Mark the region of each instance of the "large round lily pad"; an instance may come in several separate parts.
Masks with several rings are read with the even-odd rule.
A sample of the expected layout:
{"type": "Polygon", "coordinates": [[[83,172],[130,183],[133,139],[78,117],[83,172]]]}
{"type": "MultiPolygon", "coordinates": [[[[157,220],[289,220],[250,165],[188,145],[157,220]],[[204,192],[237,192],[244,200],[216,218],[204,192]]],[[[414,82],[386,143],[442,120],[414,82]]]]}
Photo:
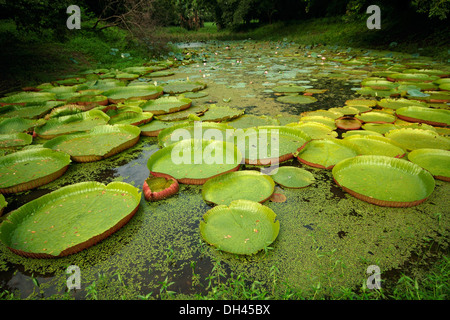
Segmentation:
{"type": "Polygon", "coordinates": [[[219,140],[225,141],[227,137],[227,132],[230,137],[235,130],[226,123],[202,122],[196,121],[194,122],[182,122],[164,129],[158,134],[158,144],[164,147],[185,139],[192,139],[219,140]]]}
{"type": "Polygon", "coordinates": [[[450,150],[450,138],[442,136],[435,132],[430,130],[417,129],[409,128],[402,128],[393,130],[392,130],[385,134],[385,136],[396,142],[406,149],[411,151],[411,150],[427,148],[436,149],[450,150]]]}
{"type": "Polygon", "coordinates": [[[175,112],[189,108],[193,101],[187,98],[183,98],[171,96],[168,97],[161,97],[157,99],[148,101],[144,103],[139,106],[143,111],[152,113],[155,115],[166,114],[175,112]]]}
{"type": "Polygon", "coordinates": [[[204,200],[208,203],[212,203],[218,205],[229,205],[232,201],[242,199],[259,202],[263,202],[270,198],[274,191],[275,183],[271,177],[257,171],[238,171],[236,172],[230,172],[207,181],[202,188],[202,195],[204,200]]]}
{"type": "Polygon", "coordinates": [[[403,107],[396,110],[396,115],[401,119],[412,122],[426,123],[435,126],[450,126],[450,110],[440,109],[436,109],[424,107],[412,106],[407,107],[403,107]]]}
{"type": "Polygon", "coordinates": [[[78,132],[88,131],[97,126],[107,124],[110,119],[111,118],[100,110],[90,110],[90,111],[79,113],[72,115],[64,116],[50,119],[43,125],[35,128],[35,131],[38,136],[44,139],[51,139],[61,135],[78,132]]]}
{"type": "Polygon", "coordinates": [[[303,188],[308,186],[314,183],[315,179],[312,173],[304,169],[296,167],[290,166],[283,166],[278,168],[276,173],[271,176],[274,181],[278,184],[284,187],[289,188],[303,188]]]}
{"type": "Polygon", "coordinates": [[[369,112],[368,112],[356,115],[355,118],[365,123],[394,123],[396,119],[394,115],[383,112],[371,111],[369,112]]]}
{"type": "Polygon", "coordinates": [[[0,193],[16,193],[32,189],[48,183],[62,176],[66,171],[71,161],[69,155],[65,153],[51,150],[46,148],[35,148],[27,150],[19,151],[0,158],[0,193]]]}
{"type": "Polygon", "coordinates": [[[146,100],[155,99],[159,97],[163,94],[163,88],[158,86],[148,85],[135,85],[137,86],[117,87],[103,92],[103,95],[108,97],[110,103],[119,103],[129,99],[132,100],[146,100]]]}
{"type": "Polygon", "coordinates": [[[277,101],[284,103],[291,104],[309,104],[318,101],[315,97],[302,95],[285,95],[287,96],[282,96],[278,98],[277,97],[277,101]]]}
{"type": "Polygon", "coordinates": [[[15,94],[14,94],[0,99],[0,105],[13,104],[21,104],[23,105],[27,103],[43,103],[51,100],[55,100],[57,96],[53,93],[49,92],[20,92],[15,94]]]}
{"type": "Polygon", "coordinates": [[[425,149],[418,149],[414,150],[408,154],[408,159],[412,162],[427,170],[437,179],[446,181],[450,181],[450,151],[446,150],[432,149],[423,148],[425,149]]]}
{"type": "Polygon", "coordinates": [[[216,122],[229,121],[233,119],[237,118],[243,115],[244,114],[244,110],[240,110],[242,109],[221,106],[217,106],[213,104],[209,106],[207,111],[202,115],[201,114],[200,119],[203,121],[207,121],[216,122]]]}
{"type": "Polygon", "coordinates": [[[354,136],[345,137],[344,141],[348,142],[359,154],[364,155],[381,155],[401,158],[406,154],[406,150],[404,149],[393,141],[385,137],[372,135],[354,135],[354,136]]]}
{"type": "Polygon", "coordinates": [[[139,141],[140,131],[138,127],[130,125],[106,125],[96,127],[86,133],[63,135],[46,142],[43,147],[64,152],[70,155],[73,161],[80,162],[90,162],[104,159],[116,154],[133,146],[139,141]]]}
{"type": "Polygon", "coordinates": [[[231,202],[230,206],[222,205],[216,206],[203,215],[204,221],[200,221],[200,231],[203,239],[210,244],[223,251],[236,254],[249,255],[254,254],[268,246],[277,238],[280,229],[280,225],[273,210],[257,202],[246,200],[238,200],[231,202]]]}
{"type": "Polygon", "coordinates": [[[336,139],[322,139],[318,140],[310,140],[300,152],[297,157],[299,161],[311,166],[323,169],[331,169],[339,162],[348,158],[357,156],[358,154],[357,150],[345,141],[336,139]]]}
{"type": "Polygon", "coordinates": [[[232,171],[239,170],[242,159],[242,155],[235,145],[229,142],[217,140],[186,139],[170,145],[152,154],[147,162],[147,166],[153,176],[171,176],[181,183],[188,184],[203,184],[211,178],[232,171]]]}
{"type": "Polygon", "coordinates": [[[294,127],[274,126],[260,126],[256,128],[249,128],[245,130],[236,130],[234,134],[233,140],[243,154],[245,159],[245,163],[257,165],[266,165],[280,163],[293,158],[295,153],[308,141],[312,139],[304,132],[300,129],[294,127]]]}
{"type": "Polygon", "coordinates": [[[10,134],[0,134],[0,148],[14,147],[18,147],[25,146],[31,144],[33,139],[32,136],[26,133],[14,133],[10,134]]]}
{"type": "Polygon", "coordinates": [[[364,155],[358,157],[350,158],[342,161],[333,168],[332,173],[335,180],[343,189],[358,198],[367,202],[382,206],[403,207],[408,207],[418,205],[427,199],[433,191],[435,186],[435,182],[433,177],[430,173],[414,163],[405,160],[383,156],[364,155]]]}
{"type": "Polygon", "coordinates": [[[204,89],[208,86],[206,84],[202,82],[182,81],[175,81],[167,84],[163,86],[164,93],[167,93],[172,95],[177,94],[179,94],[187,92],[196,92],[204,89]]]}
{"type": "Polygon", "coordinates": [[[0,240],[16,254],[34,258],[51,258],[64,256],[78,252],[99,242],[118,230],[130,220],[139,207],[141,196],[138,189],[128,184],[121,182],[113,182],[106,186],[97,182],[83,182],[62,188],[29,202],[10,214],[0,227],[0,240]]]}

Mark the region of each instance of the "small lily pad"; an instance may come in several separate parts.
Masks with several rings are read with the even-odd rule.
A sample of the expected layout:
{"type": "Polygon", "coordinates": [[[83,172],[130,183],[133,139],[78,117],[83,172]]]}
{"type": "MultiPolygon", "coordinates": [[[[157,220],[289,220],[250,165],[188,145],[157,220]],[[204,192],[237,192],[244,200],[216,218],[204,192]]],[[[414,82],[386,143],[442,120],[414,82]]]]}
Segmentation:
{"type": "Polygon", "coordinates": [[[169,177],[155,177],[151,176],[144,181],[143,190],[144,196],[147,201],[156,201],[164,199],[178,192],[179,190],[179,185],[175,178],[169,177]]]}
{"type": "Polygon", "coordinates": [[[281,186],[288,188],[303,188],[308,186],[315,182],[314,175],[310,172],[304,169],[296,167],[290,166],[283,166],[278,168],[276,173],[271,176],[274,181],[281,186]]]}
{"type": "Polygon", "coordinates": [[[205,202],[220,205],[229,205],[232,201],[242,199],[259,202],[263,202],[270,198],[274,190],[275,185],[273,179],[269,176],[256,171],[243,171],[231,172],[208,180],[202,187],[202,196],[205,202]],[[257,185],[256,189],[253,187],[257,185]]]}

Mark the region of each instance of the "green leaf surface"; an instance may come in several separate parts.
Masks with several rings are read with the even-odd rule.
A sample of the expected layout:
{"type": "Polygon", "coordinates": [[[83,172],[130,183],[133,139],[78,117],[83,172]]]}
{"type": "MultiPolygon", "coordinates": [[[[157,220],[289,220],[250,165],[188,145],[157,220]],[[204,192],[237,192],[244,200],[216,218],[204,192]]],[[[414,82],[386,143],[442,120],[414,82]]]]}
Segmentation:
{"type": "Polygon", "coordinates": [[[254,201],[257,202],[262,202],[268,199],[274,191],[275,185],[273,179],[269,176],[256,171],[239,171],[235,172],[231,172],[208,180],[202,187],[202,198],[208,203],[212,203],[218,205],[229,205],[232,201],[241,199],[254,201]],[[258,186],[257,189],[253,187],[258,186]]]}
{"type": "Polygon", "coordinates": [[[276,221],[276,215],[271,209],[256,202],[245,200],[237,200],[232,202],[229,206],[223,205],[218,206],[208,211],[203,217],[204,221],[200,221],[200,231],[204,240],[210,244],[223,251],[236,254],[249,255],[254,254],[268,246],[277,238],[280,227],[279,221],[276,221]]]}

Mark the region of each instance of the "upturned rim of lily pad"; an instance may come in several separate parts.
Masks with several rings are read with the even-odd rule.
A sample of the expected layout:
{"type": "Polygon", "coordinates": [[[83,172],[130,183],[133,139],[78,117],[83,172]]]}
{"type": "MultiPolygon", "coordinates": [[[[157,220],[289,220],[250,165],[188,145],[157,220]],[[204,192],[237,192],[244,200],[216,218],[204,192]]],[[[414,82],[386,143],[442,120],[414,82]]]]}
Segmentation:
{"type": "Polygon", "coordinates": [[[46,148],[32,148],[34,149],[23,150],[4,156],[0,158],[0,165],[3,170],[7,170],[8,164],[20,162],[26,162],[33,163],[39,159],[45,159],[54,161],[55,165],[55,169],[49,172],[37,173],[22,181],[0,186],[0,193],[4,194],[17,193],[33,189],[49,183],[62,176],[67,170],[71,162],[70,157],[68,154],[46,148]]]}
{"type": "Polygon", "coordinates": [[[138,126],[128,125],[104,125],[102,126],[98,126],[87,132],[70,134],[59,136],[44,143],[43,147],[55,150],[60,150],[60,145],[65,142],[93,136],[106,136],[106,138],[114,134],[121,133],[127,133],[131,135],[131,139],[119,144],[112,144],[108,141],[104,142],[110,146],[107,152],[102,153],[98,152],[94,154],[74,155],[67,151],[63,151],[70,155],[72,160],[76,162],[93,162],[102,160],[110,157],[132,147],[139,141],[141,131],[138,126]]]}
{"type": "Polygon", "coordinates": [[[179,191],[179,185],[178,181],[174,178],[168,175],[159,177],[154,176],[150,175],[144,182],[143,186],[143,190],[144,196],[147,201],[157,201],[165,199],[175,194],[179,191]],[[171,180],[170,186],[160,191],[152,191],[150,180],[152,179],[165,179],[166,182],[171,180]]]}
{"type": "MultiPolygon", "coordinates": [[[[64,257],[79,252],[92,246],[105,239],[117,231],[130,221],[139,208],[140,204],[141,195],[138,189],[124,182],[112,182],[107,185],[97,182],[83,182],[63,187],[27,203],[16,210],[10,213],[0,226],[0,238],[5,245],[15,254],[25,257],[43,259],[64,257]],[[82,202],[86,201],[84,194],[90,192],[99,192],[101,195],[115,192],[118,198],[125,195],[130,196],[134,205],[125,212],[121,212],[107,229],[101,224],[97,224],[98,231],[92,231],[86,240],[77,243],[71,242],[63,249],[55,249],[58,251],[46,253],[44,249],[36,250],[27,250],[12,242],[11,234],[31,215],[38,224],[46,219],[38,219],[39,214],[45,217],[48,213],[42,210],[48,207],[48,203],[54,203],[58,201],[66,201],[70,196],[79,200],[78,214],[82,214],[82,202]]],[[[74,233],[83,232],[88,232],[79,225],[73,227],[81,228],[74,233]]],[[[67,225],[71,221],[61,217],[67,230],[67,225]]],[[[110,208],[111,202],[105,204],[105,209],[110,208]]],[[[42,245],[51,245],[47,242],[43,242],[42,245]]],[[[72,210],[66,214],[74,215],[72,210]]],[[[59,228],[55,224],[54,228],[59,228]]],[[[88,201],[93,202],[89,198],[88,201]]]]}
{"type": "MultiPolygon", "coordinates": [[[[422,159],[427,158],[432,158],[436,156],[441,156],[445,157],[450,161],[450,150],[434,149],[430,149],[424,148],[422,149],[418,149],[411,151],[408,155],[408,160],[416,164],[429,171],[436,179],[444,181],[450,182],[450,174],[444,175],[438,170],[434,169],[421,161],[422,159]]],[[[437,163],[438,167],[446,166],[446,162],[442,162],[441,160],[437,159],[437,163]]]]}
{"type": "MultiPolygon", "coordinates": [[[[335,183],[345,191],[357,198],[366,202],[380,206],[391,207],[410,207],[418,205],[426,201],[434,190],[435,186],[435,181],[432,175],[427,171],[414,163],[401,159],[391,157],[374,155],[361,155],[356,157],[346,159],[341,161],[332,169],[332,173],[335,183]],[[422,194],[418,199],[406,200],[407,199],[387,200],[380,196],[375,196],[371,190],[386,188],[380,176],[379,172],[370,179],[362,177],[354,168],[358,166],[365,166],[364,174],[370,175],[370,169],[378,166],[383,167],[383,172],[389,177],[386,179],[392,179],[392,175],[389,172],[397,171],[404,175],[409,175],[419,180],[423,185],[417,187],[417,184],[408,184],[409,189],[416,187],[422,194]],[[354,180],[358,182],[357,187],[350,186],[343,180],[344,174],[350,175],[350,181],[354,180]],[[355,175],[352,180],[351,175],[355,175]]],[[[392,198],[395,195],[393,189],[385,190],[386,197],[392,198]]],[[[395,185],[395,188],[405,188],[405,185],[395,185]]]]}

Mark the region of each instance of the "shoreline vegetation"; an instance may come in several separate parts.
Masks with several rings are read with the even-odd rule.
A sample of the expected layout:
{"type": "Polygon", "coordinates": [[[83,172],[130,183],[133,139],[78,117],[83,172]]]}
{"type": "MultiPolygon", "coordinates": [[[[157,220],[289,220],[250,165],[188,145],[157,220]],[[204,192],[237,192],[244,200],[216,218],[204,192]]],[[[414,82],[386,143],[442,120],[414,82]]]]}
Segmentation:
{"type": "Polygon", "coordinates": [[[153,48],[145,46],[131,37],[127,31],[116,27],[94,30],[95,19],[83,22],[80,30],[74,30],[63,40],[57,40],[51,32],[36,33],[20,31],[12,20],[0,20],[0,41],[9,50],[3,50],[0,54],[0,65],[3,71],[0,80],[0,95],[19,90],[23,87],[37,85],[65,75],[93,68],[111,68],[118,69],[144,63],[154,59],[164,59],[169,52],[181,51],[173,44],[193,42],[250,40],[275,42],[293,42],[301,48],[324,50],[331,48],[354,49],[364,51],[376,50],[411,55],[415,57],[429,57],[434,60],[446,63],[450,58],[450,46],[448,41],[449,27],[432,31],[418,29],[419,33],[397,30],[395,24],[382,24],[380,30],[367,29],[366,20],[346,22],[339,17],[294,21],[276,22],[269,24],[252,23],[237,30],[231,29],[218,30],[216,23],[207,21],[199,30],[188,30],[178,26],[156,27],[154,34],[158,45],[153,48]],[[122,52],[128,57],[123,59],[122,52]]]}

